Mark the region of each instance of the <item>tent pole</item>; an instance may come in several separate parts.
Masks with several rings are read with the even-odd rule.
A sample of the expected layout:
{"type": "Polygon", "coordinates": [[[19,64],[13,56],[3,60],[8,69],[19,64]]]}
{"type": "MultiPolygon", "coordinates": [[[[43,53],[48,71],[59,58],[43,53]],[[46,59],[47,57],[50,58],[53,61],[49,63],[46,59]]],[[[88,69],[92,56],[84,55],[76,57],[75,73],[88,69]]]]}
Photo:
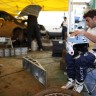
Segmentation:
{"type": "Polygon", "coordinates": [[[68,24],[67,37],[69,37],[71,35],[69,34],[71,30],[71,16],[72,4],[72,0],[68,0],[68,4],[69,2],[68,7],[68,24]]]}

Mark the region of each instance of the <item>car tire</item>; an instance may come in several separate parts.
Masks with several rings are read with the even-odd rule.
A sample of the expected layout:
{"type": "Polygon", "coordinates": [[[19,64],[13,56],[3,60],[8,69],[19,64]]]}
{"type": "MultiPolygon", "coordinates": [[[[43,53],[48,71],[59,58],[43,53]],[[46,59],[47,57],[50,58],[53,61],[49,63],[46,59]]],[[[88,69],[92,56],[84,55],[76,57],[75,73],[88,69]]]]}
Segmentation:
{"type": "Polygon", "coordinates": [[[44,90],[36,94],[35,96],[80,96],[82,95],[76,92],[71,90],[70,90],[58,88],[53,88],[55,89],[50,89],[44,90]]]}
{"type": "Polygon", "coordinates": [[[12,40],[16,40],[19,36],[20,35],[23,33],[23,29],[19,28],[17,28],[13,30],[12,36],[12,40]]]}

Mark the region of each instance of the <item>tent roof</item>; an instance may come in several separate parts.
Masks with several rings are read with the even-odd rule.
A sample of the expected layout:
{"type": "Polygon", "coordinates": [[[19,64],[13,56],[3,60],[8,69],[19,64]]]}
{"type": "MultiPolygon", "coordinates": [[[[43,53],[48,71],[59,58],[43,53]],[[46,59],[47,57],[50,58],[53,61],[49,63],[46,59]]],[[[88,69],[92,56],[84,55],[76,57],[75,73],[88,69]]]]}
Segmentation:
{"type": "Polygon", "coordinates": [[[0,10],[2,10],[14,15],[18,15],[18,11],[19,12],[25,7],[28,5],[33,5],[31,4],[36,5],[40,5],[41,6],[43,11],[68,11],[68,0],[0,0],[0,10]]]}

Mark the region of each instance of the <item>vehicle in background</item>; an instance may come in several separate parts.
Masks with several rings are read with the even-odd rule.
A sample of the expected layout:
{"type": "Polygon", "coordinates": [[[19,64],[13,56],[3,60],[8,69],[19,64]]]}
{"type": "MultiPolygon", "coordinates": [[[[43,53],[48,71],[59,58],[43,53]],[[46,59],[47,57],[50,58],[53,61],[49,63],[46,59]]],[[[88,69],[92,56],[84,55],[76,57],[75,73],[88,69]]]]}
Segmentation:
{"type": "Polygon", "coordinates": [[[4,11],[0,11],[0,37],[11,37],[13,39],[19,38],[18,37],[26,28],[26,27],[22,22],[18,22],[18,21],[15,17],[8,13],[4,11]]]}
{"type": "Polygon", "coordinates": [[[57,26],[58,27],[50,26],[48,27],[46,27],[48,31],[49,39],[61,39],[62,37],[62,28],[60,28],[57,26]]]}
{"type": "MultiPolygon", "coordinates": [[[[45,37],[48,33],[48,32],[44,26],[45,25],[39,24],[38,23],[38,27],[40,31],[42,37],[45,37]]],[[[22,20],[22,24],[23,22],[27,27],[27,20],[22,20]]]]}
{"type": "Polygon", "coordinates": [[[38,24],[39,29],[42,37],[43,37],[49,34],[48,33],[48,32],[44,26],[40,24],[38,24]]]}

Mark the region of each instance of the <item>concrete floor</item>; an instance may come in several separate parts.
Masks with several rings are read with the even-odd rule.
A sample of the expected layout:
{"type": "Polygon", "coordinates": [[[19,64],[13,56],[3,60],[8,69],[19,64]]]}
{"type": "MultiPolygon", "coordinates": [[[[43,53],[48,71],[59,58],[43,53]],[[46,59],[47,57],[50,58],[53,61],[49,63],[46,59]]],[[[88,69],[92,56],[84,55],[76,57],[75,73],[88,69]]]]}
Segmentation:
{"type": "Polygon", "coordinates": [[[2,67],[0,67],[0,96],[13,96],[10,94],[14,94],[14,96],[31,96],[45,89],[52,88],[60,88],[66,81],[66,76],[64,76],[63,71],[64,70],[60,70],[60,62],[59,62],[61,58],[60,57],[56,58],[52,57],[52,53],[51,51],[47,51],[39,52],[41,51],[37,51],[35,52],[30,52],[25,56],[29,56],[35,60],[36,60],[43,66],[47,73],[47,85],[45,86],[43,85],[34,78],[30,73],[23,69],[22,58],[24,56],[10,57],[4,58],[0,58],[0,64],[2,64],[2,67]],[[30,95],[25,95],[27,94],[32,94],[30,95]]]}

